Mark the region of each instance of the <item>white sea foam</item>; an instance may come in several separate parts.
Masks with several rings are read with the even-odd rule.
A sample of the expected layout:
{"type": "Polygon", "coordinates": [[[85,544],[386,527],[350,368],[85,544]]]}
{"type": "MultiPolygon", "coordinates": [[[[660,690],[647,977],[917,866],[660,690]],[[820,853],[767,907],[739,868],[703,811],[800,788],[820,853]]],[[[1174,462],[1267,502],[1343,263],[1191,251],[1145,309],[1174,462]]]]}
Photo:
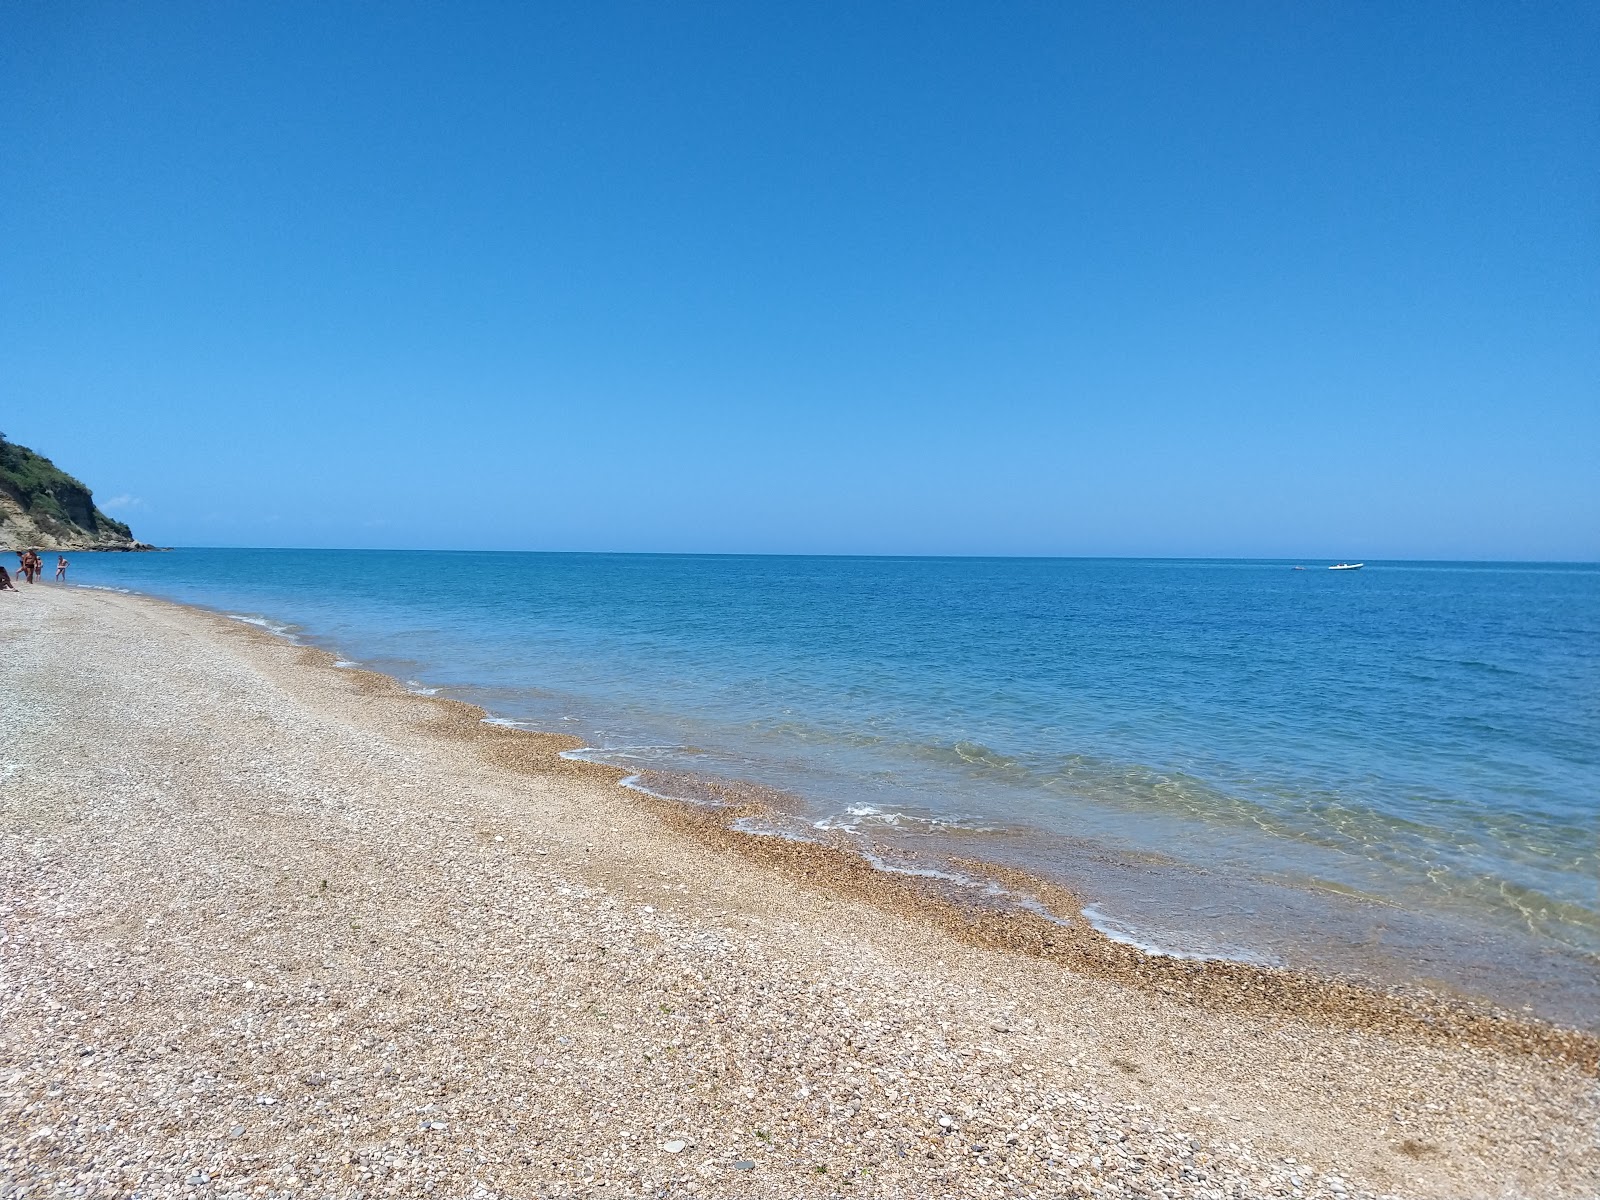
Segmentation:
{"type": "Polygon", "coordinates": [[[1057,925],[1068,926],[1073,922],[1052,912],[1035,898],[1003,887],[991,881],[980,880],[951,870],[925,866],[914,866],[891,862],[869,850],[859,850],[863,858],[876,869],[888,873],[941,880],[974,891],[1033,913],[1057,925]]]}
{"type": "Polygon", "coordinates": [[[1107,914],[1091,904],[1082,908],[1083,915],[1093,928],[1111,940],[1135,948],[1148,955],[1190,961],[1214,961],[1237,962],[1260,966],[1281,966],[1279,959],[1240,947],[1176,946],[1157,940],[1161,935],[1138,929],[1107,914]]]}
{"type": "MultiPolygon", "coordinates": [[[[641,781],[642,777],[636,773],[622,779],[619,786],[663,800],[679,800],[679,797],[670,796],[647,787],[641,781]]],[[[591,759],[580,759],[577,761],[596,761],[591,759]]],[[[564,753],[562,757],[568,757],[564,753]]]]}
{"type": "MultiPolygon", "coordinates": [[[[620,786],[658,799],[708,808],[719,808],[728,806],[719,800],[668,794],[651,789],[642,782],[643,774],[636,773],[627,776],[619,781],[620,786]]],[[[614,753],[608,750],[603,751],[592,747],[582,747],[578,749],[560,752],[560,757],[570,760],[607,765],[605,759],[595,756],[614,753]]]]}
{"type": "Polygon", "coordinates": [[[409,679],[403,682],[406,690],[413,694],[421,696],[436,696],[440,690],[436,687],[429,687],[414,679],[409,679]]]}
{"type": "Polygon", "coordinates": [[[575,761],[589,762],[605,765],[617,765],[614,760],[654,759],[664,754],[681,752],[681,747],[664,745],[633,745],[600,747],[586,746],[561,752],[560,757],[575,761]]]}
{"type": "Polygon", "coordinates": [[[227,617],[232,620],[266,630],[274,635],[289,641],[296,641],[291,626],[259,616],[233,613],[227,613],[227,617]]]}
{"type": "Polygon", "coordinates": [[[939,817],[915,815],[901,811],[887,810],[868,804],[848,806],[842,813],[826,816],[814,822],[814,827],[822,830],[860,833],[863,827],[932,830],[954,830],[967,833],[983,833],[993,831],[986,827],[971,823],[959,817],[939,817]]]}
{"type": "Polygon", "coordinates": [[[873,805],[854,805],[846,808],[843,813],[826,816],[814,822],[814,827],[823,830],[837,830],[855,833],[864,822],[881,826],[898,827],[911,819],[904,813],[883,810],[873,805]]]}
{"type": "Polygon", "coordinates": [[[574,749],[561,751],[558,757],[571,761],[578,761],[592,763],[603,763],[600,755],[605,754],[623,757],[636,757],[636,755],[627,753],[621,748],[609,749],[585,746],[574,749]]]}
{"type": "Polygon", "coordinates": [[[74,584],[70,586],[85,590],[96,590],[124,594],[133,594],[131,589],[106,585],[86,584],[74,584]]]}
{"type": "Polygon", "coordinates": [[[1028,895],[1001,889],[991,883],[992,892],[1002,895],[1012,903],[1059,926],[1069,926],[1073,924],[1072,920],[1060,916],[1048,909],[1043,903],[1028,895]]]}
{"type": "Polygon", "coordinates": [[[535,727],[527,723],[504,717],[489,716],[482,719],[481,723],[501,727],[527,731],[535,731],[535,727]]]}
{"type": "Polygon", "coordinates": [[[358,667],[360,664],[352,660],[338,659],[332,664],[336,668],[348,669],[358,667]]]}
{"type": "Polygon", "coordinates": [[[930,867],[914,866],[892,863],[869,850],[860,850],[862,857],[877,870],[887,873],[917,877],[938,879],[968,888],[977,888],[985,886],[978,881],[958,873],[930,867]]]}
{"type": "Polygon", "coordinates": [[[807,844],[818,844],[817,839],[808,837],[801,833],[776,827],[753,817],[741,817],[731,823],[731,828],[752,835],[777,838],[789,841],[807,844]]]}
{"type": "Polygon", "coordinates": [[[659,799],[711,808],[727,807],[718,801],[666,794],[652,789],[642,783],[642,774],[632,774],[619,781],[621,786],[659,799]]]}

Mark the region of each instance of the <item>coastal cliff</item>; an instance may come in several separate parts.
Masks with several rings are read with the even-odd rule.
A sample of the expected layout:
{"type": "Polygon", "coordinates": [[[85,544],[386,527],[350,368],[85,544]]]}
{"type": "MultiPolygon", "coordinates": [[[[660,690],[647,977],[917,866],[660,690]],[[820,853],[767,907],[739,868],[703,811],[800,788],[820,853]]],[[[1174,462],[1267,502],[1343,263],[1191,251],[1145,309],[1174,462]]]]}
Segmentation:
{"type": "Polygon", "coordinates": [[[33,548],[44,550],[145,550],[154,548],[135,540],[128,526],[108,516],[95,506],[90,488],[29,448],[9,441],[0,433],[0,551],[33,548]]]}

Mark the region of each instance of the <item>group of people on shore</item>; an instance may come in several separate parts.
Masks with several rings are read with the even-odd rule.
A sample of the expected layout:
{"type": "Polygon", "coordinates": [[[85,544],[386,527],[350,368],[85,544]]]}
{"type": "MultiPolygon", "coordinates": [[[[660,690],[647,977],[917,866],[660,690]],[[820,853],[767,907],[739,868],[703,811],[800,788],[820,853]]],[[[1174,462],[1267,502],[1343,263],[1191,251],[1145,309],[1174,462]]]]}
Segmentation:
{"type": "MultiPolygon", "coordinates": [[[[46,568],[43,560],[35,549],[17,551],[19,562],[17,577],[31,584],[42,578],[46,568]]],[[[64,556],[58,555],[58,559],[54,579],[60,582],[66,582],[69,563],[64,556]]],[[[16,590],[12,578],[4,566],[0,564],[0,590],[16,590]]]]}

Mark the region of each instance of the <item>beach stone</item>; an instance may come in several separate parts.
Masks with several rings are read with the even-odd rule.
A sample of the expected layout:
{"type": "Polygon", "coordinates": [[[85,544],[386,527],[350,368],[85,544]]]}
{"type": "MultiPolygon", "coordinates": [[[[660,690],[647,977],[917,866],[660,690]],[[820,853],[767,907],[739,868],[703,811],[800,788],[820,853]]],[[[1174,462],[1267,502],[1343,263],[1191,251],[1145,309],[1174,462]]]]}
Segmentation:
{"type": "MultiPolygon", "coordinates": [[[[1154,1197],[1181,1200],[1289,1196],[1293,1181],[1318,1200],[1597,1196],[1593,1073],[1401,1026],[1375,1037],[1320,1008],[1212,1009],[1199,992],[1124,987],[1049,961],[954,941],[897,882],[884,910],[829,891],[829,871],[869,888],[843,850],[814,870],[813,850],[737,860],[719,855],[721,821],[621,792],[603,770],[558,761],[540,736],[464,729],[461,711],[302,661],[309,651],[211,627],[219,620],[149,600],[65,591],[5,610],[11,670],[0,674],[0,765],[24,752],[52,764],[37,796],[0,784],[0,923],[9,986],[0,989],[0,1192],[21,1196],[234,1196],[236,1200],[677,1196],[758,1194],[791,1200],[1154,1197]],[[518,847],[539,840],[547,862],[476,853],[496,828],[518,847]],[[258,987],[212,985],[222,962],[261,975],[258,987]],[[553,764],[524,774],[505,765],[522,754],[553,764]]],[[[1086,942],[1162,985],[1192,972],[1086,942]]],[[[1287,997],[1321,995],[1286,977],[1287,997]]]]}

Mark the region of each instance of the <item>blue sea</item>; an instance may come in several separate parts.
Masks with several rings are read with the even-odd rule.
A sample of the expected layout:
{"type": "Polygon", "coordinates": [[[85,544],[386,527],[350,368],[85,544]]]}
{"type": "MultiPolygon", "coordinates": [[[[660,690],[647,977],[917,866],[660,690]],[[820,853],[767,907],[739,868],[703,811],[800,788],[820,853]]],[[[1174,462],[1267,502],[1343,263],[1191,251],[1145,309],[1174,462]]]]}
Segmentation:
{"type": "Polygon", "coordinates": [[[1600,1015],[1600,566],[1389,562],[1333,573],[1322,563],[1242,561],[599,555],[508,553],[179,549],[168,554],[73,555],[76,583],[132,589],[246,617],[422,688],[473,701],[507,722],[576,735],[593,758],[630,767],[650,790],[693,797],[702,778],[753,781],[778,797],[774,834],[851,837],[874,852],[932,864],[970,857],[1017,866],[1076,886],[1103,931],[1154,951],[1281,963],[1389,984],[1426,983],[1596,1028],[1600,1015]]]}

